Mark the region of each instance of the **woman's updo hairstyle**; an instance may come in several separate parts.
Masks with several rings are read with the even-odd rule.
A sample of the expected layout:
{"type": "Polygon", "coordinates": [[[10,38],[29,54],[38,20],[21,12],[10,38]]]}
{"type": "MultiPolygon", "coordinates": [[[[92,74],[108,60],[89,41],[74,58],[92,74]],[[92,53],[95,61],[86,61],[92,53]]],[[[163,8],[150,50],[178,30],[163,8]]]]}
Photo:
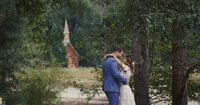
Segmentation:
{"type": "Polygon", "coordinates": [[[126,58],[126,63],[125,64],[131,68],[132,71],[133,69],[133,64],[134,60],[132,56],[131,55],[127,55],[126,58]]]}

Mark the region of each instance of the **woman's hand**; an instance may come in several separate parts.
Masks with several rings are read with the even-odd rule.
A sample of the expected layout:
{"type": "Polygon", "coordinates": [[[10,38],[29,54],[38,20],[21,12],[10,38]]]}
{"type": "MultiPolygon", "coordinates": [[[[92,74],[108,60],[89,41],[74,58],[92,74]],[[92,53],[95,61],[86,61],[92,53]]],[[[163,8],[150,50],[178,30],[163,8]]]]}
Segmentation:
{"type": "Polygon", "coordinates": [[[131,68],[129,66],[128,69],[129,70],[131,71],[131,68]]]}
{"type": "Polygon", "coordinates": [[[110,56],[113,56],[113,54],[107,54],[104,56],[104,60],[105,59],[110,56]]]}
{"type": "Polygon", "coordinates": [[[129,85],[129,79],[127,77],[127,84],[125,85],[129,85]]]}

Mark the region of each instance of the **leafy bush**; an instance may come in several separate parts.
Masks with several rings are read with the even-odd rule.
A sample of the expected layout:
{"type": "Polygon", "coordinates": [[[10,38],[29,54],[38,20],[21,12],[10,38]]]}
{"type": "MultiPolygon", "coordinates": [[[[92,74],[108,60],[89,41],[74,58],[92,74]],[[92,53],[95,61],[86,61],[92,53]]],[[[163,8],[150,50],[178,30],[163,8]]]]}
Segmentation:
{"type": "Polygon", "coordinates": [[[21,90],[22,93],[25,98],[25,103],[28,105],[56,105],[58,102],[57,94],[63,89],[69,85],[69,81],[64,81],[68,79],[69,79],[67,73],[63,69],[55,68],[47,69],[43,69],[37,68],[37,70],[29,68],[25,69],[27,70],[23,70],[23,73],[15,73],[16,77],[20,80],[18,90],[21,90]]]}
{"type": "MultiPolygon", "coordinates": [[[[5,104],[6,105],[16,105],[20,103],[22,105],[24,105],[26,101],[25,98],[24,93],[23,95],[22,91],[16,90],[18,91],[13,91],[5,96],[4,99],[3,105],[5,104]]],[[[1,105],[1,102],[0,104],[1,105]]]]}

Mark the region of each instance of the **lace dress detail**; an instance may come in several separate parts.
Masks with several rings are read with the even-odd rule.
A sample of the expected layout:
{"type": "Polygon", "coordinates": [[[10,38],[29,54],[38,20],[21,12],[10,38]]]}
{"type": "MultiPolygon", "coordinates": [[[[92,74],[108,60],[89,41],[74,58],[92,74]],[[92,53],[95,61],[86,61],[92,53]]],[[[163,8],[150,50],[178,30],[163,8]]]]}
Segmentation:
{"type": "MultiPolygon", "coordinates": [[[[134,96],[129,85],[125,85],[121,83],[120,84],[120,91],[119,96],[118,105],[136,105],[135,102],[134,96]]],[[[120,75],[124,77],[125,78],[129,79],[131,75],[131,73],[129,69],[129,67],[124,64],[123,63],[123,68],[125,69],[120,71],[120,75]]]]}

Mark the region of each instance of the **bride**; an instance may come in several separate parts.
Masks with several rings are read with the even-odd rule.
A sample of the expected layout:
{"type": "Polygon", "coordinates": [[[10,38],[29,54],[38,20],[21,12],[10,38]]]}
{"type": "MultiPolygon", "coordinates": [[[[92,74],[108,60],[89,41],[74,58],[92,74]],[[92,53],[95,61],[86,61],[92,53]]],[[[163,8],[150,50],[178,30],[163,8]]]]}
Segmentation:
{"type": "MultiPolygon", "coordinates": [[[[109,56],[113,56],[115,58],[119,65],[121,69],[118,71],[120,71],[120,75],[124,77],[125,79],[126,77],[128,81],[131,75],[131,70],[135,70],[133,69],[135,68],[133,59],[131,55],[127,55],[124,59],[123,57],[123,62],[120,61],[117,57],[112,54],[109,54],[105,55],[105,59],[106,58],[109,56]]],[[[136,105],[135,102],[134,96],[129,85],[125,85],[121,83],[120,84],[120,91],[119,96],[118,105],[136,105]]]]}

